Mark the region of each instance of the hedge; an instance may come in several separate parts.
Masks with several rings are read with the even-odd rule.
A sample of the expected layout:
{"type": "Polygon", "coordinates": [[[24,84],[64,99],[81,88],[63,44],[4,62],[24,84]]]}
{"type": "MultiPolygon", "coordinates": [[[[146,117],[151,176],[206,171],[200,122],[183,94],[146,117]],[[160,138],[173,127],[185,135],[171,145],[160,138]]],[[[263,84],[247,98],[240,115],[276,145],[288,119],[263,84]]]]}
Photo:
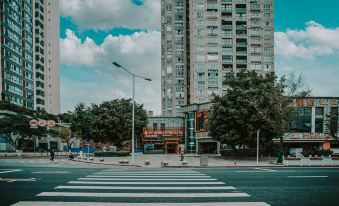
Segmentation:
{"type": "Polygon", "coordinates": [[[130,152],[125,150],[122,150],[118,151],[98,151],[94,152],[94,156],[101,157],[112,157],[125,156],[129,156],[130,152]]]}

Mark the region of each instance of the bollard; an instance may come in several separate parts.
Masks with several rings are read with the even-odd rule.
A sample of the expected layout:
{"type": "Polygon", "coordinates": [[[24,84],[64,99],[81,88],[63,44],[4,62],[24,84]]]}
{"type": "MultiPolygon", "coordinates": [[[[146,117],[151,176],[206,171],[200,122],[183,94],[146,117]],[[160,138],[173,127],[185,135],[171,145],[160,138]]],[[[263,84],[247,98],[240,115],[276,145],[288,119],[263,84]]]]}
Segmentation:
{"type": "Polygon", "coordinates": [[[237,164],[236,159],[234,162],[234,166],[238,165],[237,164]]]}

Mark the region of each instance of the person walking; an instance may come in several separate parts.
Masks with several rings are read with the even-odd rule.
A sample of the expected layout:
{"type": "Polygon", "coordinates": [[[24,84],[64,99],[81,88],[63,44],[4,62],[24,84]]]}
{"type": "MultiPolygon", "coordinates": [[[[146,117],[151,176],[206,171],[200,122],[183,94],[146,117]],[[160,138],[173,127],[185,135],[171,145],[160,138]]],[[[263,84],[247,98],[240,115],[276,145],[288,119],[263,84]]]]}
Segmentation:
{"type": "Polygon", "coordinates": [[[51,156],[50,160],[53,161],[54,161],[55,154],[52,149],[50,152],[50,158],[51,156]]]}
{"type": "Polygon", "coordinates": [[[183,161],[184,159],[184,148],[181,148],[180,153],[181,160],[179,161],[183,161]]]}

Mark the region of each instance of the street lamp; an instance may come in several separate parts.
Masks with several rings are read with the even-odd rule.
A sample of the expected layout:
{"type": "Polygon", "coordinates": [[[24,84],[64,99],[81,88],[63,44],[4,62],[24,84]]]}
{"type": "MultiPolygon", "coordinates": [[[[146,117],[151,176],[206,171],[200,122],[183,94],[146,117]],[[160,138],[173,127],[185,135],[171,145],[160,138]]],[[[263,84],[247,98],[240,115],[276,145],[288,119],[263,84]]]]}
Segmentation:
{"type": "Polygon", "coordinates": [[[135,117],[135,110],[134,106],[135,92],[135,79],[136,77],[141,78],[147,81],[152,81],[152,79],[150,78],[145,77],[136,75],[125,68],[116,62],[111,63],[115,66],[124,70],[132,76],[133,80],[133,89],[132,106],[132,144],[131,142],[132,148],[132,163],[134,163],[134,146],[135,148],[134,141],[134,135],[135,117]]]}

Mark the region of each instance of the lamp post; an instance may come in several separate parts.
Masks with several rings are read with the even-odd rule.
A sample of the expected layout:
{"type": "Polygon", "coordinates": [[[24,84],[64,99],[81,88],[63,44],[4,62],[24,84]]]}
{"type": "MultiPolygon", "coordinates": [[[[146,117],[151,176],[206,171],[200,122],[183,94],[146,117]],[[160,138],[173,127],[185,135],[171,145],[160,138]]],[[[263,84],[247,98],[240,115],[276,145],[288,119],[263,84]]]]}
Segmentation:
{"type": "Polygon", "coordinates": [[[133,80],[133,88],[132,105],[132,144],[131,142],[132,149],[131,147],[132,153],[132,161],[130,162],[134,163],[134,154],[135,146],[134,142],[135,138],[134,139],[135,134],[134,130],[135,124],[135,100],[134,102],[135,96],[135,78],[141,78],[147,81],[152,81],[152,79],[150,78],[145,77],[136,75],[125,68],[116,62],[111,63],[115,66],[124,70],[132,76],[133,80]]]}
{"type": "Polygon", "coordinates": [[[260,129],[258,129],[257,132],[257,152],[256,156],[257,156],[256,160],[257,162],[257,166],[259,163],[259,137],[260,129]]]}

